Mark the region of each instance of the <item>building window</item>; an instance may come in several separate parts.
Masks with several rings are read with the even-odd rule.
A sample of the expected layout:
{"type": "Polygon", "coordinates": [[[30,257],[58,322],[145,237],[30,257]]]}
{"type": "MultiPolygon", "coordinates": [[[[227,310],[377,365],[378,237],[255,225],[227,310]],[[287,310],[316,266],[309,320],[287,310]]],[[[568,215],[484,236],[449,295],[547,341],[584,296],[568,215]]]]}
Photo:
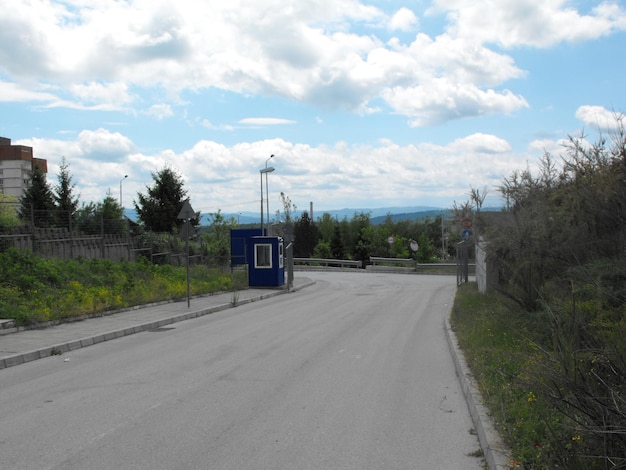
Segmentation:
{"type": "Polygon", "coordinates": [[[265,268],[272,269],[272,244],[256,244],[254,253],[255,259],[255,268],[265,268]]]}

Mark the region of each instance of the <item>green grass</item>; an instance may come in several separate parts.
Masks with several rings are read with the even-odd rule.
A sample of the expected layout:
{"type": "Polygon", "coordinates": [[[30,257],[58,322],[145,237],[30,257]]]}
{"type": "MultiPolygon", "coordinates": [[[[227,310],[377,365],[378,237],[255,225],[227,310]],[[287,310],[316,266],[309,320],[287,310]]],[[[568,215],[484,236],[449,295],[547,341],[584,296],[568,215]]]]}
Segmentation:
{"type": "Polygon", "coordinates": [[[536,469],[563,468],[563,449],[565,445],[575,445],[577,436],[543,396],[539,371],[543,370],[547,357],[537,346],[547,333],[540,328],[536,328],[525,313],[506,298],[494,292],[484,295],[479,294],[475,283],[468,283],[459,287],[451,316],[451,323],[470,368],[478,384],[481,394],[499,432],[512,451],[512,468],[536,469]]]}
{"type": "MultiPolygon", "coordinates": [[[[142,304],[185,298],[187,294],[187,269],[165,265],[154,265],[147,262],[115,262],[97,259],[91,260],[81,259],[65,260],[41,258],[27,251],[12,250],[0,254],[0,318],[14,319],[19,326],[38,324],[42,322],[69,319],[142,304]]],[[[190,267],[190,295],[196,295],[235,290],[248,287],[244,272],[225,273],[219,269],[199,265],[190,267]]]]}

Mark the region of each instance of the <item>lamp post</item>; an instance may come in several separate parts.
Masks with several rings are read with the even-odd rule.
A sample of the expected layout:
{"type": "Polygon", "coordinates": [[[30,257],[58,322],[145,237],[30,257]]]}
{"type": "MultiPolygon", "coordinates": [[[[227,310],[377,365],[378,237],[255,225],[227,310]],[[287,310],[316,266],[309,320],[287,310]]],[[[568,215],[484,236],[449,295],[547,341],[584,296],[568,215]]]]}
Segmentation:
{"type": "Polygon", "coordinates": [[[444,235],[444,211],[442,210],[440,211],[441,215],[441,241],[442,257],[442,261],[446,262],[445,261],[445,254],[444,235]]]}
{"type": "MultiPolygon", "coordinates": [[[[267,179],[267,174],[272,172],[276,170],[272,167],[268,167],[266,166],[265,168],[260,170],[261,193],[261,234],[263,235],[264,234],[263,227],[264,222],[263,211],[264,210],[263,205],[263,174],[265,174],[267,179]]],[[[269,204],[267,204],[268,210],[268,221],[269,219],[269,204]]],[[[266,181],[266,186],[267,184],[267,180],[266,181]]],[[[267,166],[267,161],[266,164],[267,166]]],[[[269,193],[268,196],[269,198],[269,193]]]]}
{"type": "Polygon", "coordinates": [[[120,180],[120,184],[119,195],[120,193],[119,201],[120,207],[124,208],[123,207],[122,190],[122,184],[125,179],[128,178],[128,175],[126,175],[120,180]]]}
{"type": "MultiPolygon", "coordinates": [[[[272,171],[266,171],[265,175],[266,197],[266,206],[267,212],[266,210],[267,218],[267,235],[270,236],[271,234],[270,211],[269,210],[269,194],[268,177],[268,173],[272,171]]],[[[274,158],[274,154],[273,154],[266,160],[265,164],[265,168],[268,169],[267,165],[269,161],[273,158],[274,158]]]]}

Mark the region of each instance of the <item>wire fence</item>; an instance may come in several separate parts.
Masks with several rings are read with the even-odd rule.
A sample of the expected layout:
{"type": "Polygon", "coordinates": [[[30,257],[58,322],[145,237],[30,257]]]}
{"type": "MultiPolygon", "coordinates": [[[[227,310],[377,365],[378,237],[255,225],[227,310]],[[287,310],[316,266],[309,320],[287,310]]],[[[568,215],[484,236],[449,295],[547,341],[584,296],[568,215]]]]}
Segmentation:
{"type": "MultiPolygon", "coordinates": [[[[92,214],[88,217],[80,214],[71,215],[68,211],[31,211],[28,218],[18,218],[15,206],[11,208],[5,203],[0,203],[0,251],[5,251],[11,248],[30,251],[41,256],[65,259],[81,258],[90,259],[98,258],[116,261],[135,261],[144,258],[155,264],[170,264],[176,266],[186,266],[187,251],[186,240],[175,234],[150,232],[127,218],[106,218],[100,214],[92,214]]],[[[204,264],[217,267],[228,267],[230,254],[227,249],[216,250],[210,240],[203,236],[198,236],[189,241],[189,264],[204,264]]]]}

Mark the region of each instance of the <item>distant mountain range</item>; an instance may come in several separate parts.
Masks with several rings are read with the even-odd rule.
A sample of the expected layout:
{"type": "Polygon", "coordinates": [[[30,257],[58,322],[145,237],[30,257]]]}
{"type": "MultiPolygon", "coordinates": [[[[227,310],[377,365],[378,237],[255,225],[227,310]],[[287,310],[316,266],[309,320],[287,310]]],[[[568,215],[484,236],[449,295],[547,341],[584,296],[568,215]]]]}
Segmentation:
{"type": "MultiPolygon", "coordinates": [[[[362,213],[369,214],[372,223],[377,224],[385,221],[387,215],[391,215],[393,221],[402,220],[415,220],[427,217],[436,217],[442,209],[428,206],[411,206],[409,207],[365,208],[347,208],[336,210],[314,210],[313,217],[316,220],[326,213],[332,217],[340,221],[344,219],[350,220],[355,216],[353,215],[362,213]]],[[[232,217],[241,225],[256,224],[260,224],[260,213],[250,212],[243,212],[239,213],[223,213],[222,215],[228,219],[232,217]]],[[[206,224],[209,217],[208,214],[203,214],[202,223],[206,224]]],[[[301,216],[304,210],[296,212],[293,216],[296,218],[301,216]]],[[[275,221],[275,213],[273,213],[270,220],[275,221]]]]}
{"type": "MultiPolygon", "coordinates": [[[[404,220],[420,220],[428,217],[433,218],[439,216],[443,210],[448,217],[451,210],[427,206],[408,206],[406,207],[397,207],[375,208],[371,209],[365,208],[352,209],[348,208],[337,210],[314,210],[313,218],[316,220],[326,213],[340,221],[344,219],[351,220],[355,214],[365,213],[369,214],[371,222],[376,225],[384,222],[389,214],[393,222],[404,220]]],[[[223,212],[222,215],[227,221],[232,218],[237,221],[239,225],[249,225],[260,224],[260,212],[251,212],[229,213],[223,212]]],[[[125,215],[130,219],[136,221],[138,216],[133,209],[125,209],[125,215]]],[[[201,225],[209,225],[211,221],[211,215],[205,212],[202,216],[201,225]]],[[[482,211],[499,211],[501,208],[483,208],[482,211]]],[[[304,211],[298,211],[294,215],[295,218],[300,217],[304,211]]],[[[271,217],[271,221],[275,221],[275,212],[271,217]]]]}

